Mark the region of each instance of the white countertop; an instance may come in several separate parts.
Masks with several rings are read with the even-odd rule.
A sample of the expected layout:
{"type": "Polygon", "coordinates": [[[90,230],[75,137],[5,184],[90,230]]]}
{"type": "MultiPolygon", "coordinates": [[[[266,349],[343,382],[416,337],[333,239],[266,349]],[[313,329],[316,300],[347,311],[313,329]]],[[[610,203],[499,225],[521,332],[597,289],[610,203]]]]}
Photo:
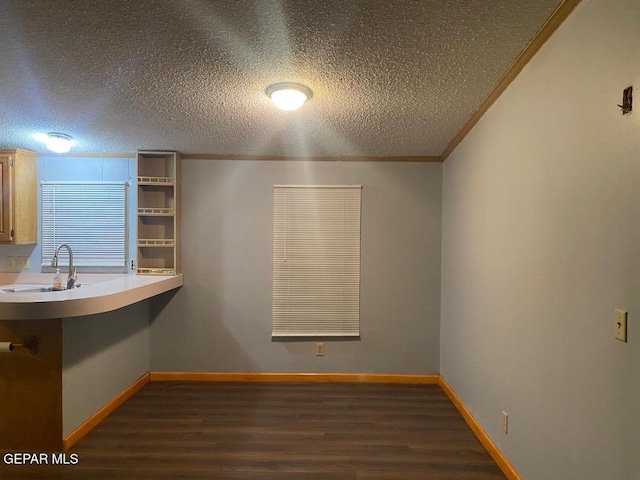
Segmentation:
{"type": "Polygon", "coordinates": [[[78,274],[78,281],[81,286],[70,290],[47,292],[12,293],[4,292],[4,288],[19,286],[38,285],[51,285],[53,274],[28,273],[14,274],[0,272],[0,320],[20,320],[73,317],[96,314],[114,310],[179,287],[183,285],[183,274],[172,276],[161,276],[98,274],[78,274]]]}

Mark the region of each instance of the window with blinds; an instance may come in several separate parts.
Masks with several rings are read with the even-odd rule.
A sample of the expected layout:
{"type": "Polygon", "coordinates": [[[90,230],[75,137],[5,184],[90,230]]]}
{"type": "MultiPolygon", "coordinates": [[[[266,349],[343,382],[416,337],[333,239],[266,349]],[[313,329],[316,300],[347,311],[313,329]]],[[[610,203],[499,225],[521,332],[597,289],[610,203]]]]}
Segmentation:
{"type": "MultiPolygon", "coordinates": [[[[42,226],[42,266],[50,266],[56,247],[65,242],[72,247],[75,266],[103,267],[127,267],[128,209],[128,184],[124,182],[41,182],[42,226]]],[[[66,252],[61,256],[60,263],[64,264],[66,257],[66,252]]]]}
{"type": "Polygon", "coordinates": [[[273,267],[273,313],[272,336],[359,336],[361,186],[318,186],[274,185],[273,267]]]}

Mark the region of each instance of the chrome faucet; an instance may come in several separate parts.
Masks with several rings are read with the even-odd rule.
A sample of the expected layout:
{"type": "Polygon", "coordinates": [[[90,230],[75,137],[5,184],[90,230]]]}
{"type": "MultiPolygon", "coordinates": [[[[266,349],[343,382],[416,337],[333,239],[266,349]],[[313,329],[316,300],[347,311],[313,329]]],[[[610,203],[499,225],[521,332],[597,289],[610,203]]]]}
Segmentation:
{"type": "Polygon", "coordinates": [[[51,262],[52,267],[58,267],[58,259],[60,248],[64,247],[68,250],[69,258],[69,269],[67,283],[67,289],[74,288],[77,280],[77,269],[73,265],[73,253],[71,247],[66,243],[58,246],[55,251],[54,255],[51,262]]]}

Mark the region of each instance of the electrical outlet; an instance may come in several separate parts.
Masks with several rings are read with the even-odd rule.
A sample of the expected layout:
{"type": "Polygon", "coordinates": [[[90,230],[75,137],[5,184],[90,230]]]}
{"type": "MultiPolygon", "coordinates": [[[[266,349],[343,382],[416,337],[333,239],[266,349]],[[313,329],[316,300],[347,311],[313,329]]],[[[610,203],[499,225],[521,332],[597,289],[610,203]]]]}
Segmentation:
{"type": "Polygon", "coordinates": [[[505,434],[508,434],[508,416],[507,412],[503,411],[502,414],[502,429],[505,434]]]}
{"type": "Polygon", "coordinates": [[[6,259],[6,269],[9,271],[13,271],[15,268],[15,257],[11,256],[7,256],[6,259]]]}
{"type": "Polygon", "coordinates": [[[626,343],[627,341],[627,311],[616,309],[615,311],[614,337],[619,340],[626,343]]]}
{"type": "Polygon", "coordinates": [[[135,260],[131,260],[131,271],[137,271],[137,261],[135,260]]]}
{"type": "Polygon", "coordinates": [[[27,270],[29,267],[29,257],[16,257],[15,266],[17,270],[27,270]]]}
{"type": "Polygon", "coordinates": [[[316,343],[316,356],[324,356],[324,343],[316,343]]]}

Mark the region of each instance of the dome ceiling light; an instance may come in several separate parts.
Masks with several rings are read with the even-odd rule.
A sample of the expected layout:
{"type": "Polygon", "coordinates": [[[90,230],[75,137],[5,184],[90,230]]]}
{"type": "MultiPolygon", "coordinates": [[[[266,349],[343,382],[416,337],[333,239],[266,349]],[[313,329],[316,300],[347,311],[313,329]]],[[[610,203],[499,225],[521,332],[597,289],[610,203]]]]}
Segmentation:
{"type": "Polygon", "coordinates": [[[46,147],[51,151],[58,153],[66,153],[70,151],[72,138],[68,135],[61,133],[52,132],[47,134],[46,147]]]}
{"type": "Polygon", "coordinates": [[[301,84],[290,82],[283,82],[270,85],[266,89],[266,93],[280,110],[291,111],[299,109],[308,99],[312,97],[313,93],[311,89],[301,84]]]}

